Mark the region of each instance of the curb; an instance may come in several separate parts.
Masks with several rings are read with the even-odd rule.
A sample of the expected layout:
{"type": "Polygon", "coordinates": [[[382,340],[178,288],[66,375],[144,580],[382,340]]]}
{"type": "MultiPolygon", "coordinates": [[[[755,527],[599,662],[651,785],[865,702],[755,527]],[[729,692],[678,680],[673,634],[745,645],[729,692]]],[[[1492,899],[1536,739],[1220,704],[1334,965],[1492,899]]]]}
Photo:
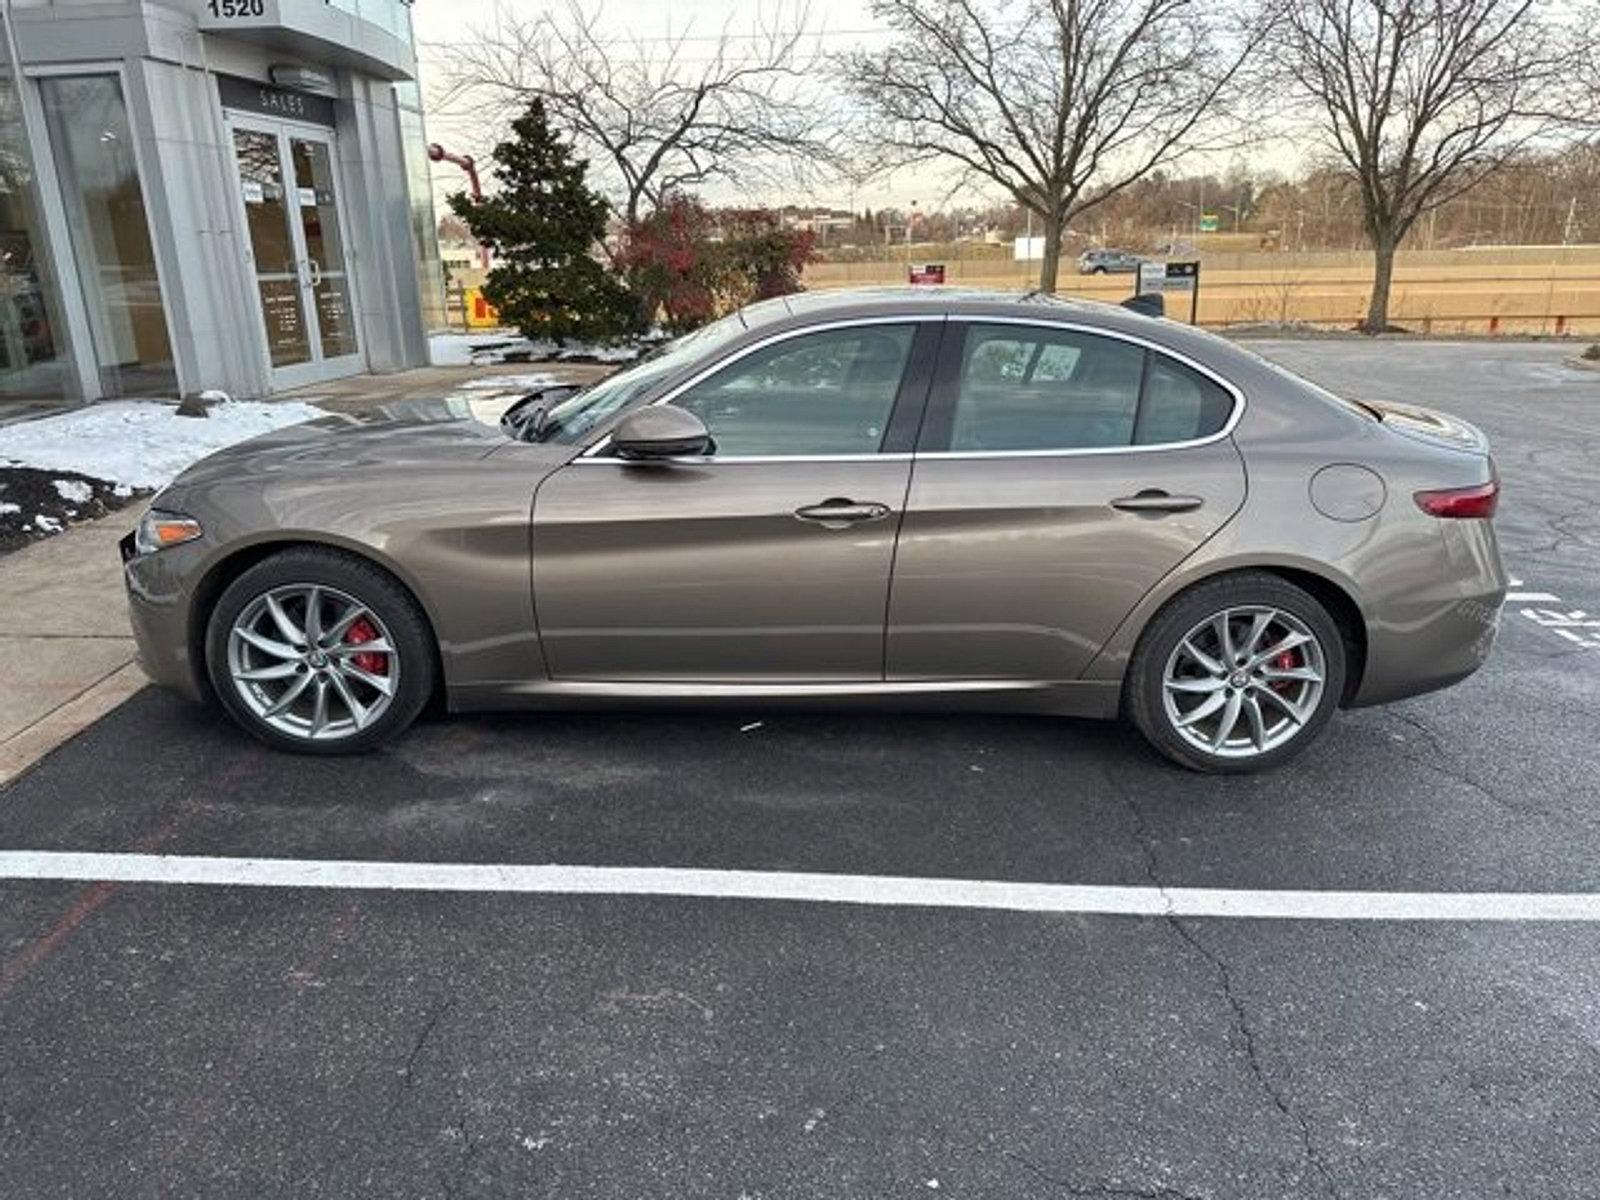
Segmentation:
{"type": "Polygon", "coordinates": [[[0,743],[0,788],[22,774],[42,758],[112,711],[143,688],[149,681],[137,665],[130,661],[0,743]]]}

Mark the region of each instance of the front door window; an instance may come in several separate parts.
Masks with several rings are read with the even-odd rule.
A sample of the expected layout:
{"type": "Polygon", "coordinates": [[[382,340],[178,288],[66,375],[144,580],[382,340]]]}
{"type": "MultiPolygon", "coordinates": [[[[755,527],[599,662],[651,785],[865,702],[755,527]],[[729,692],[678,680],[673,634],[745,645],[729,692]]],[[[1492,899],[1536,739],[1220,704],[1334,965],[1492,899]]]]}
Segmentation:
{"type": "Polygon", "coordinates": [[[880,447],[910,353],[917,326],[869,324],[797,336],[750,353],[674,399],[672,403],[700,417],[710,431],[719,457],[773,456],[798,457],[877,453],[880,447]]]}

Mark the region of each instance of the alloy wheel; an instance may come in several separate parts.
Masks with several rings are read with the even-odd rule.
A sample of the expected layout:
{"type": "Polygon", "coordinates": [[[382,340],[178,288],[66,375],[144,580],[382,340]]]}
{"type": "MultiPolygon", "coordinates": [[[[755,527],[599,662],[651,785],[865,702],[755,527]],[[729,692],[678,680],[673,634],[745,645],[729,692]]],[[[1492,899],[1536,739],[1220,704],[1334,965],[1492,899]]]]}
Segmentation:
{"type": "Polygon", "coordinates": [[[358,734],[382,716],[396,697],[401,665],[394,639],[378,614],[356,597],[334,588],[310,582],[273,587],[246,604],[230,627],[227,646],[228,669],[235,691],[252,714],[278,732],[300,740],[332,741],[358,734]]]}
{"type": "Polygon", "coordinates": [[[1276,749],[1298,736],[1317,710],[1326,682],[1326,658],[1320,641],[1303,621],[1285,610],[1269,606],[1251,605],[1227,608],[1194,625],[1170,653],[1163,672],[1162,697],[1167,718],[1180,737],[1206,754],[1231,758],[1249,758],[1276,749]]]}

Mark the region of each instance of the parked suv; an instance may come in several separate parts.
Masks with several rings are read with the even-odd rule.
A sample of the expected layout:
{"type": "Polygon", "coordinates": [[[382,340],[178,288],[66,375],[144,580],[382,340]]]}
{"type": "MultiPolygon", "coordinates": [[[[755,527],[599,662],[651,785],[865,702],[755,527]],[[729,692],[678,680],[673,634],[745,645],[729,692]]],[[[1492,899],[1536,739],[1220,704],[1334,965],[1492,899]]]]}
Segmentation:
{"type": "Polygon", "coordinates": [[[1086,250],[1078,259],[1078,271],[1082,274],[1132,273],[1137,271],[1142,260],[1137,254],[1123,250],[1102,248],[1086,250]]]}

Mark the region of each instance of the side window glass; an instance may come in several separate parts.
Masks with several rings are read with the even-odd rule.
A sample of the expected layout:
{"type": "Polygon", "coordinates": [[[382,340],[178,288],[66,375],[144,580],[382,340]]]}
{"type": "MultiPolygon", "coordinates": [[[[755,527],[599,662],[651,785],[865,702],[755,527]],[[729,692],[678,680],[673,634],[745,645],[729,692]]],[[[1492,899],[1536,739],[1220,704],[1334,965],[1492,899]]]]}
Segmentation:
{"type": "Polygon", "coordinates": [[[671,403],[700,417],[714,438],[717,456],[798,456],[876,453],[882,441],[915,335],[915,324],[858,326],[798,336],[751,353],[675,398],[671,403]]]}
{"type": "Polygon", "coordinates": [[[975,324],[967,327],[949,449],[965,452],[1078,449],[1131,445],[1138,411],[1145,350],[1131,343],[1076,331],[1023,326],[975,324]]]}
{"type": "Polygon", "coordinates": [[[1216,382],[1181,364],[1158,353],[1152,353],[1146,377],[1134,440],[1135,444],[1144,445],[1183,442],[1216,434],[1226,425],[1233,408],[1233,397],[1216,382]]]}

